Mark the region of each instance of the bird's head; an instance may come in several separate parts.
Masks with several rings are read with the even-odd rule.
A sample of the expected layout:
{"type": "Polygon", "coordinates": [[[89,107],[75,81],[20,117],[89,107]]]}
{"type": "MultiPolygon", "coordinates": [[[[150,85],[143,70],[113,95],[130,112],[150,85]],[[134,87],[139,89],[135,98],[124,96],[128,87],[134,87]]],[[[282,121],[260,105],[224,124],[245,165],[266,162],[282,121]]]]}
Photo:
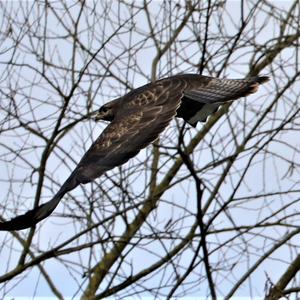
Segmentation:
{"type": "Polygon", "coordinates": [[[111,122],[114,118],[116,113],[117,105],[119,101],[118,100],[120,99],[117,99],[107,103],[100,107],[95,117],[95,121],[97,121],[102,120],[111,122]]]}
{"type": "Polygon", "coordinates": [[[96,121],[102,120],[107,121],[112,121],[114,118],[114,114],[113,110],[110,106],[106,105],[102,105],[104,106],[101,106],[96,115],[95,118],[96,121]]]}

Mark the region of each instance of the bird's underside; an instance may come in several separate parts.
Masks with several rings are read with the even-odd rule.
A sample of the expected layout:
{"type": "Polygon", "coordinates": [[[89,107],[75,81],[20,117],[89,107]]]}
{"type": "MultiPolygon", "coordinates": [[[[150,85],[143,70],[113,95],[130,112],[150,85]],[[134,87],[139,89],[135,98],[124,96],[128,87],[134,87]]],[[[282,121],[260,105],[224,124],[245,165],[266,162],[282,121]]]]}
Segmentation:
{"type": "Polygon", "coordinates": [[[99,109],[98,119],[106,120],[111,122],[93,144],[83,157],[76,168],[51,200],[9,221],[0,223],[0,230],[12,231],[32,227],[51,214],[65,193],[72,190],[80,184],[84,184],[90,182],[112,168],[123,164],[156,139],[169,123],[173,117],[177,116],[195,127],[198,121],[205,122],[208,116],[215,112],[221,104],[255,93],[259,85],[267,81],[268,77],[252,77],[244,79],[221,79],[192,74],[183,74],[156,81],[143,86],[132,91],[122,97],[107,103],[99,109]]]}

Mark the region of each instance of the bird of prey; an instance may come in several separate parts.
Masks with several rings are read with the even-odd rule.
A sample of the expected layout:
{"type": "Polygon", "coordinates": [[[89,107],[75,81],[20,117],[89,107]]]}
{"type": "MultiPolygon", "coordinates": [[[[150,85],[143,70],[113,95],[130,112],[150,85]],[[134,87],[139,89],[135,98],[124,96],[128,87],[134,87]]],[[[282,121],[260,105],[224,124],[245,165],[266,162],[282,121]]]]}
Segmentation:
{"type": "Polygon", "coordinates": [[[136,155],[140,150],[156,140],[161,133],[175,116],[183,119],[195,128],[197,122],[205,122],[208,116],[215,112],[221,104],[246,96],[257,91],[259,85],[267,81],[268,77],[262,76],[251,77],[243,79],[222,79],[193,74],[182,74],[155,81],[133,90],[124,96],[107,103],[99,109],[96,119],[109,121],[110,123],[85,154],[77,166],[54,197],[49,201],[9,221],[0,223],[0,230],[8,231],[25,229],[33,226],[51,214],[65,194],[81,184],[89,183],[110,169],[123,164],[136,155]]]}

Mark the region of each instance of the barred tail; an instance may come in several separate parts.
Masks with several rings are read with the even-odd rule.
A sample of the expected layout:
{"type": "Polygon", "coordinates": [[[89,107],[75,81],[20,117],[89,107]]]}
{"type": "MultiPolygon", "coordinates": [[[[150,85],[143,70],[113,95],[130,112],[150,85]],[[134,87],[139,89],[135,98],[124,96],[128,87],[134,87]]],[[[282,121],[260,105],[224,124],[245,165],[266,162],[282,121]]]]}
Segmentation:
{"type": "Polygon", "coordinates": [[[26,213],[6,222],[0,223],[0,231],[7,231],[20,230],[35,226],[39,222],[49,216],[55,209],[58,204],[62,198],[68,191],[72,190],[80,184],[77,182],[73,172],[60,189],[54,197],[49,201],[31,210],[26,213]]]}

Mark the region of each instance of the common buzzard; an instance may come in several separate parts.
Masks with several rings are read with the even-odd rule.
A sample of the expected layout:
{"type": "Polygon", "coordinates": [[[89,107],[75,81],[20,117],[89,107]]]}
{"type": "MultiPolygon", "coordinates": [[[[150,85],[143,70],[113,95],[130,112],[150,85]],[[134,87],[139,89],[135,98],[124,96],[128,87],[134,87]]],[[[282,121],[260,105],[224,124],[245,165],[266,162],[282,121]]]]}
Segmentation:
{"type": "Polygon", "coordinates": [[[191,125],[195,127],[198,121],[205,122],[208,116],[215,112],[222,103],[234,100],[257,91],[259,85],[267,81],[269,77],[252,77],[244,79],[222,79],[193,74],[182,74],[155,81],[133,90],[124,96],[107,103],[99,109],[96,119],[109,121],[110,123],[85,154],[77,166],[54,197],[49,201],[9,221],[0,223],[0,230],[19,230],[33,226],[51,214],[65,194],[75,188],[80,184],[85,184],[90,182],[112,168],[123,164],[136,155],[142,149],[155,140],[175,116],[182,118],[191,125]]]}

